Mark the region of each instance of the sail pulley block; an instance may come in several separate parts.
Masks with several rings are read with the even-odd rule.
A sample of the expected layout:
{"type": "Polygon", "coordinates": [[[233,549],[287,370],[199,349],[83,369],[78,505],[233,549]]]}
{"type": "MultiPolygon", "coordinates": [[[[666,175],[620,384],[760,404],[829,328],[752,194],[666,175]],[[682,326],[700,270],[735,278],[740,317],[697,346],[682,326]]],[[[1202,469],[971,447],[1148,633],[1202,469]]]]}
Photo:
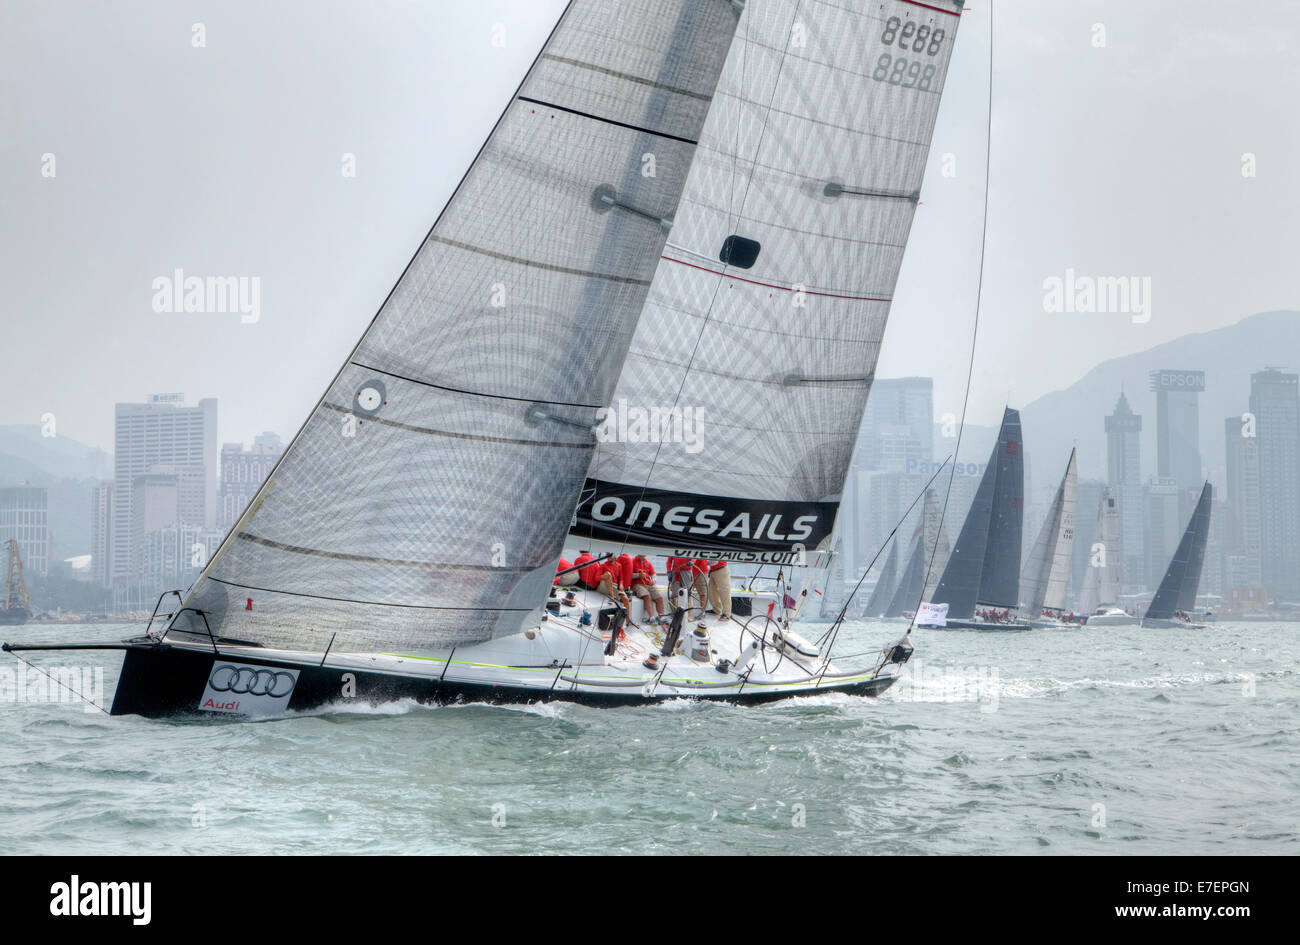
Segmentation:
{"type": "Polygon", "coordinates": [[[672,229],[673,219],[665,218],[625,203],[619,201],[617,191],[610,185],[604,184],[599,186],[593,191],[592,200],[593,209],[598,213],[604,213],[616,208],[626,211],[657,223],[666,232],[672,229]]]}
{"type": "Polygon", "coordinates": [[[353,405],[354,413],[367,418],[375,416],[386,403],[387,399],[385,384],[376,379],[369,379],[358,389],[354,396],[353,405]]]}
{"type": "Polygon", "coordinates": [[[725,239],[719,254],[719,260],[724,264],[743,269],[751,269],[758,257],[761,247],[758,241],[732,234],[725,239]]]}
{"type": "Polygon", "coordinates": [[[867,188],[850,187],[838,182],[831,181],[824,184],[823,195],[829,198],[838,198],[842,196],[874,197],[883,198],[906,199],[916,204],[919,200],[919,191],[915,190],[908,192],[875,190],[867,188]]]}
{"type": "Polygon", "coordinates": [[[546,420],[567,425],[594,434],[595,429],[592,425],[578,421],[553,413],[540,403],[534,403],[525,411],[524,420],[530,426],[536,427],[546,420]]]}

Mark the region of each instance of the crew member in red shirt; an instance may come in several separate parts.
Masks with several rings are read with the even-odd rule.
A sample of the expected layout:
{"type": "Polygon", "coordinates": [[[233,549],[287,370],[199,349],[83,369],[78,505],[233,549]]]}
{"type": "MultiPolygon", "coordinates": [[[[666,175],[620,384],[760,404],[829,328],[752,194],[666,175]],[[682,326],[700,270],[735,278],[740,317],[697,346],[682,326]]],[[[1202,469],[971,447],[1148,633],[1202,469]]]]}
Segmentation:
{"type": "Polygon", "coordinates": [[[632,562],[633,573],[631,583],[632,592],[643,600],[647,616],[663,616],[666,611],[666,603],[664,589],[654,582],[655,570],[649,559],[639,554],[632,562]]]}

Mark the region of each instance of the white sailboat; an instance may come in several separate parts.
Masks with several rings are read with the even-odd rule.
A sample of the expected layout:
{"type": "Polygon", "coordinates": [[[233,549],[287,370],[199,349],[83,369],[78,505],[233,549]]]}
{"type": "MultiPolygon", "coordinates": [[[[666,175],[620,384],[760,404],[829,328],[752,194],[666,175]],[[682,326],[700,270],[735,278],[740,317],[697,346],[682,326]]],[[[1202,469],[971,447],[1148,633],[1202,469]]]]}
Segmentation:
{"type": "Polygon", "coordinates": [[[916,206],[960,14],[961,0],[877,0],[865,5],[816,0],[648,0],[631,5],[572,0],[482,150],[320,402],[211,561],[159,627],[128,641],[113,714],[269,715],[351,699],[532,701],[545,698],[624,705],[684,696],[752,702],[832,689],[873,695],[888,686],[911,649],[899,644],[837,663],[791,629],[784,584],[761,611],[692,629],[699,612],[680,609],[668,623],[651,618],[639,597],[556,585],[558,561],[588,549],[597,557],[642,554],[664,566],[667,556],[786,569],[815,562],[826,552],[916,206]],[[706,416],[698,438],[664,438],[688,409],[706,416]],[[646,424],[614,422],[640,410],[646,424]]]}
{"type": "Polygon", "coordinates": [[[1078,611],[1086,616],[1086,626],[1137,626],[1141,621],[1118,605],[1120,586],[1119,574],[1120,548],[1120,532],[1118,506],[1113,490],[1108,487],[1103,490],[1099,505],[1095,531],[1098,541],[1094,544],[1078,602],[1078,611]]]}
{"type": "Polygon", "coordinates": [[[1029,556],[1021,581],[1022,601],[1021,615],[1035,628],[1077,626],[1081,624],[1065,620],[1074,542],[1074,524],[1077,489],[1076,454],[1072,449],[1065,473],[1029,556]]]}

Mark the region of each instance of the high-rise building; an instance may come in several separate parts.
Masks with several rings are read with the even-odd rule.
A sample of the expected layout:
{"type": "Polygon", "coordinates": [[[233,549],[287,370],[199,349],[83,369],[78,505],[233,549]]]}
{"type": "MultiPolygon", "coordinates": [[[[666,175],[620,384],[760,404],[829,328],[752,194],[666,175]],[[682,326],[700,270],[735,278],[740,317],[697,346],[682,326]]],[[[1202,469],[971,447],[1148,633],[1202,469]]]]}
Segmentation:
{"type": "Polygon", "coordinates": [[[17,539],[25,573],[43,577],[48,574],[49,554],[49,534],[47,516],[47,490],[43,487],[24,484],[0,488],[0,547],[4,548],[4,566],[8,567],[7,544],[11,539],[17,539]]]}
{"type": "Polygon", "coordinates": [[[186,406],[182,394],[153,395],[147,403],[120,403],[116,405],[115,464],[111,560],[114,585],[119,586],[140,584],[133,544],[138,523],[134,491],[139,476],[169,475],[177,480],[177,515],[168,525],[212,526],[216,520],[217,400],[204,398],[195,406],[186,406]],[[180,521],[181,517],[199,520],[180,521]]]}
{"type": "Polygon", "coordinates": [[[1142,417],[1133,411],[1122,390],[1113,413],[1104,419],[1107,437],[1108,483],[1117,501],[1120,531],[1120,582],[1124,594],[1140,593],[1146,585],[1145,499],[1141,473],[1140,444],[1142,417]]]}
{"type": "Polygon", "coordinates": [[[1248,417],[1230,417],[1225,419],[1226,484],[1223,490],[1224,512],[1224,584],[1226,588],[1258,587],[1262,582],[1260,567],[1260,509],[1259,440],[1252,420],[1248,417]]]}
{"type": "Polygon", "coordinates": [[[1260,563],[1262,581],[1275,601],[1300,602],[1300,384],[1300,376],[1271,368],[1251,375],[1250,412],[1254,417],[1259,459],[1260,563]]]}
{"type": "Polygon", "coordinates": [[[1181,515],[1182,496],[1176,480],[1171,477],[1152,477],[1145,488],[1145,586],[1150,591],[1158,587],[1170,563],[1190,514],[1186,517],[1181,515]]]}
{"type": "MultiPolygon", "coordinates": [[[[252,449],[245,450],[242,443],[226,443],[222,445],[217,527],[228,531],[238,519],[283,452],[283,448],[279,437],[270,431],[255,437],[252,449]]],[[[846,483],[845,504],[851,506],[852,500],[846,483]]]]}
{"type": "Polygon", "coordinates": [[[1205,375],[1203,371],[1177,370],[1158,370],[1150,372],[1150,389],[1157,394],[1156,434],[1157,438],[1157,475],[1162,478],[1173,478],[1181,489],[1200,488],[1204,481],[1199,446],[1199,396],[1205,389],[1205,375]]]}
{"type": "Polygon", "coordinates": [[[896,379],[877,379],[871,386],[859,437],[858,464],[865,468],[903,472],[915,472],[917,463],[928,463],[933,460],[933,379],[926,377],[909,377],[896,379]]]}
{"type": "Polygon", "coordinates": [[[111,480],[97,482],[91,493],[91,580],[101,586],[109,586],[112,575],[111,558],[112,505],[114,485],[111,480]]]}

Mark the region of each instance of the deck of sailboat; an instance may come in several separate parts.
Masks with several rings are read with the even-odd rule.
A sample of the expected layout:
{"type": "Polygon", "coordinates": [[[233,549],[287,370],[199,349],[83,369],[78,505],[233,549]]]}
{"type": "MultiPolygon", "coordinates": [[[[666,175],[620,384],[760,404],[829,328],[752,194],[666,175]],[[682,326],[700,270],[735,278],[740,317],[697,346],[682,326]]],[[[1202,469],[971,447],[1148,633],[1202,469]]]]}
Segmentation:
{"type": "Polygon", "coordinates": [[[178,686],[178,697],[152,706],[124,702],[113,711],[158,715],[198,713],[204,686],[223,664],[297,671],[297,685],[283,710],[298,711],[354,700],[379,702],[401,696],[428,703],[488,701],[574,701],[602,705],[640,704],[682,697],[742,702],[762,702],[808,693],[836,691],[875,696],[895,681],[896,666],[879,669],[880,660],[874,653],[851,660],[853,666],[839,667],[825,658],[801,656],[787,648],[764,647],[748,666],[733,666],[741,656],[742,642],[756,638],[744,628],[749,618],[720,619],[713,613],[684,624],[681,645],[654,670],[644,664],[649,654],[660,653],[668,627],[645,619],[639,601],[612,654],[604,654],[610,636],[596,627],[600,605],[610,602],[594,592],[577,591],[574,604],[521,633],[448,649],[413,652],[359,652],[333,648],[327,654],[173,634],[161,641],[139,640],[127,654],[136,661],[124,674],[146,663],[167,664],[178,677],[193,676],[198,685],[178,686]],[[698,621],[709,627],[709,659],[692,659],[688,637],[698,621]],[[582,623],[583,612],[591,615],[591,624],[582,623]]]}

